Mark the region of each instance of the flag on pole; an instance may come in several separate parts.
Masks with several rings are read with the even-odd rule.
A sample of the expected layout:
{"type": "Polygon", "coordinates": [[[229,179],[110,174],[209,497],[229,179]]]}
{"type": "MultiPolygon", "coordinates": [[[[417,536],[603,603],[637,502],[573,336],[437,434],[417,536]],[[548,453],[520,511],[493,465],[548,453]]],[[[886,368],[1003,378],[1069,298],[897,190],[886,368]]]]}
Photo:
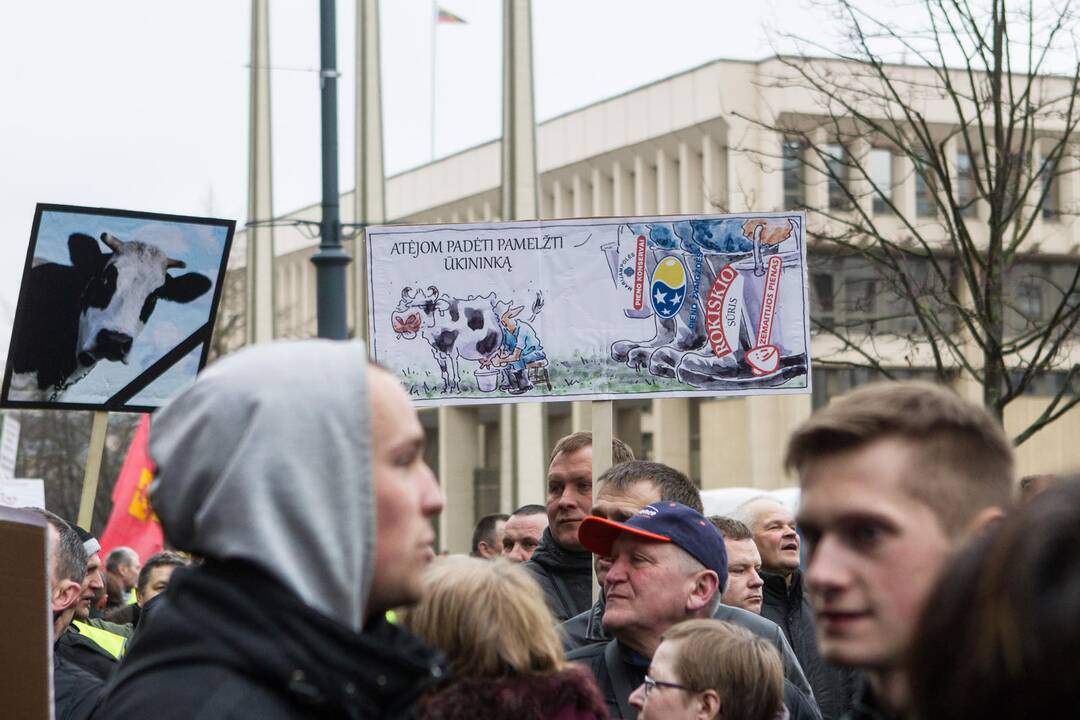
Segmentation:
{"type": "Polygon", "coordinates": [[[149,415],[144,415],[137,428],[112,492],[113,508],[104,531],[100,537],[101,551],[103,558],[112,549],[119,546],[131,547],[142,560],[163,549],[163,532],[158,518],[150,506],[148,496],[149,486],[153,478],[154,468],[148,452],[149,415]]]}
{"type": "Polygon", "coordinates": [[[463,18],[440,7],[437,8],[437,22],[443,24],[466,24],[466,22],[463,18]]]}

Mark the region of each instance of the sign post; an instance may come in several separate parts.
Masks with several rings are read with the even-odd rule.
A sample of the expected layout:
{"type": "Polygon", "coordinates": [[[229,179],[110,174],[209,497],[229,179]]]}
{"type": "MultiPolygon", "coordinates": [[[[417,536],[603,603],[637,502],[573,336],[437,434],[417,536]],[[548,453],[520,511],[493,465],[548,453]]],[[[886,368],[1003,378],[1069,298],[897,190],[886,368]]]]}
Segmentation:
{"type": "Polygon", "coordinates": [[[108,413],[104,411],[98,411],[93,413],[93,422],[85,470],[77,521],[79,526],[89,531],[95,502],[105,441],[107,433],[108,413]]]}
{"type": "Polygon", "coordinates": [[[20,423],[9,415],[4,415],[2,427],[0,431],[0,480],[15,478],[15,472],[20,432],[20,423]]]}

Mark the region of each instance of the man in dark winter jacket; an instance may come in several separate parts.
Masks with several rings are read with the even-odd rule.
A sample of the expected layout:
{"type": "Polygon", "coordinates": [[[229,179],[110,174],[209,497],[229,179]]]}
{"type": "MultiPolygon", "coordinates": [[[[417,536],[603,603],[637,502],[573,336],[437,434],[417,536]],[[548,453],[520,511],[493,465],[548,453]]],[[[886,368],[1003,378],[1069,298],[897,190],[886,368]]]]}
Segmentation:
{"type": "Polygon", "coordinates": [[[435,477],[424,461],[424,432],[405,392],[387,371],[368,365],[365,345],[358,342],[303,341],[266,344],[248,348],[218,361],[156,415],[150,436],[150,454],[158,470],[149,493],[169,544],[206,558],[201,566],[176,570],[167,590],[153,600],[104,702],[103,714],[111,720],[142,720],[150,709],[156,720],[188,719],[410,718],[415,700],[445,673],[439,655],[384,618],[386,610],[414,603],[423,595],[423,571],[434,556],[432,518],[442,510],[443,498],[435,477]]]}
{"type": "MultiPolygon", "coordinates": [[[[699,491],[684,474],[664,464],[634,460],[611,468],[600,477],[592,510],[594,516],[621,522],[627,520],[647,505],[663,501],[675,501],[702,513],[703,507],[699,491]]],[[[800,665],[779,627],[770,621],[735,607],[718,604],[713,617],[742,627],[771,642],[781,655],[786,680],[807,698],[807,704],[813,704],[813,693],[800,665]]],[[[559,627],[567,653],[596,643],[606,643],[612,638],[602,625],[605,602],[602,589],[598,599],[591,608],[566,621],[559,627]]],[[[595,556],[594,565],[598,581],[602,586],[611,562],[610,558],[595,556]]]]}
{"type": "MultiPolygon", "coordinates": [[[[602,624],[613,637],[609,642],[592,644],[569,654],[567,659],[585,664],[594,673],[612,718],[637,718],[637,711],[629,703],[630,694],[642,683],[650,661],[665,631],[682,620],[711,617],[719,605],[720,589],[726,579],[726,556],[723,541],[716,529],[697,511],[675,502],[660,502],[644,507],[624,524],[590,516],[582,523],[581,540],[592,552],[611,559],[604,588],[607,601],[602,624]]],[[[792,718],[814,720],[821,718],[812,702],[787,683],[785,687],[785,701],[792,718]]]]}
{"type": "MultiPolygon", "coordinates": [[[[582,547],[577,537],[578,529],[583,519],[590,514],[592,506],[592,435],[588,432],[577,432],[560,439],[553,449],[548,470],[547,512],[549,524],[530,560],[524,566],[541,586],[548,606],[557,622],[562,622],[588,609],[592,603],[592,555],[582,547]]],[[[612,439],[612,460],[615,465],[633,459],[632,451],[621,440],[612,439]]]]}
{"type": "MultiPolygon", "coordinates": [[[[61,638],[70,624],[80,599],[87,566],[87,556],[80,537],[68,523],[51,512],[38,509],[34,511],[46,520],[49,550],[50,598],[54,637],[61,638]]],[[[53,687],[54,715],[57,720],[88,720],[93,717],[100,700],[104,684],[100,679],[64,658],[54,645],[53,658],[53,687]]]]}
{"type": "Polygon", "coordinates": [[[838,720],[851,706],[856,680],[854,671],[836,667],[825,661],[819,653],[812,613],[804,588],[800,564],[800,542],[793,515],[781,501],[771,496],[766,495],[746,501],[735,513],[751,530],[762,561],[763,596],[762,615],[780,626],[794,651],[809,680],[824,720],[838,720]]]}

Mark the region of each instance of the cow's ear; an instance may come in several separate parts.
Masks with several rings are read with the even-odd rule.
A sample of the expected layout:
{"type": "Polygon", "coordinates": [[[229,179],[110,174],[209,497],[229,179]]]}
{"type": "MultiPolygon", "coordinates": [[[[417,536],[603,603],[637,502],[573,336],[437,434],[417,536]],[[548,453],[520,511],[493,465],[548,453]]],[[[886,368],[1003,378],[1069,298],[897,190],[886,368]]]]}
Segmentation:
{"type": "Polygon", "coordinates": [[[180,303],[188,303],[200,297],[210,289],[212,284],[209,278],[199,273],[189,273],[176,277],[166,275],[165,284],[157,291],[159,299],[180,303]]]}
{"type": "Polygon", "coordinates": [[[103,263],[104,255],[101,251],[98,240],[88,235],[80,233],[74,233],[69,236],[68,244],[69,253],[73,266],[87,271],[97,270],[103,263]]]}

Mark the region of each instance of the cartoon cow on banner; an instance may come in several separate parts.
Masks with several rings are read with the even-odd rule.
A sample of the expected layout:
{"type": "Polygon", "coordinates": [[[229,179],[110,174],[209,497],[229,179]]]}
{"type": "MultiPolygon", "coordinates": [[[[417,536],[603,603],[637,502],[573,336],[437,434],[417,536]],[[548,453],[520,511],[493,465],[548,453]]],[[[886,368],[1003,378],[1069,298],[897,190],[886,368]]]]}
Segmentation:
{"type": "Polygon", "coordinates": [[[103,232],[100,240],[112,253],[103,253],[96,239],[86,234],[76,233],[69,236],[68,245],[71,266],[48,262],[33,266],[27,276],[26,300],[30,318],[21,328],[13,349],[13,390],[18,389],[22,399],[52,399],[88,374],[99,360],[126,362],[134,341],[149,320],[159,300],[188,304],[208,292],[213,284],[209,277],[195,272],[176,276],[168,274],[168,270],[186,267],[184,262],[170,258],[158,247],[139,241],[126,242],[103,232]]]}
{"type": "Polygon", "coordinates": [[[489,362],[501,345],[503,335],[502,326],[494,308],[495,294],[491,293],[487,297],[472,296],[460,299],[441,294],[435,285],[425,291],[407,286],[402,289],[401,298],[391,317],[394,333],[406,339],[413,339],[419,334],[429,345],[442,373],[443,392],[460,391],[460,359],[489,362]]]}

